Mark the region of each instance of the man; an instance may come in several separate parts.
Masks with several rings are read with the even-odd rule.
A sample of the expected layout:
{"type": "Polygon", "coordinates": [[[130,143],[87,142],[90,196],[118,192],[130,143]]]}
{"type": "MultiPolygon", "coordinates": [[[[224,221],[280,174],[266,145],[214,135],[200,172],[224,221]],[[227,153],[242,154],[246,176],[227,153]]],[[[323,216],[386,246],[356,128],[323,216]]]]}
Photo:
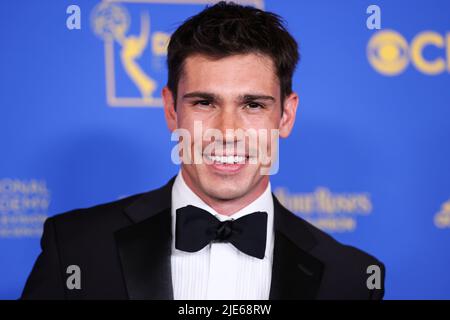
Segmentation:
{"type": "Polygon", "coordinates": [[[289,136],[295,121],[298,97],[292,90],[292,76],[299,57],[296,43],[276,15],[253,8],[222,2],[206,9],[183,23],[172,36],[168,48],[168,84],[162,91],[166,121],[170,130],[184,135],[177,149],[182,160],[180,173],[162,188],[103,205],[54,216],[45,222],[41,253],[26,284],[22,298],[81,299],[382,299],[384,292],[384,266],[378,260],[359,250],[342,244],[285,209],[271,193],[269,175],[276,161],[276,139],[257,139],[256,145],[248,133],[274,131],[283,138],[289,136]],[[367,269],[379,271],[379,285],[371,286],[367,269]],[[75,265],[80,277],[78,285],[67,272],[75,265]],[[262,150],[270,152],[269,162],[263,162],[262,150]],[[204,139],[205,133],[213,131],[215,139],[204,139]],[[236,134],[241,129],[244,135],[236,134]]]}

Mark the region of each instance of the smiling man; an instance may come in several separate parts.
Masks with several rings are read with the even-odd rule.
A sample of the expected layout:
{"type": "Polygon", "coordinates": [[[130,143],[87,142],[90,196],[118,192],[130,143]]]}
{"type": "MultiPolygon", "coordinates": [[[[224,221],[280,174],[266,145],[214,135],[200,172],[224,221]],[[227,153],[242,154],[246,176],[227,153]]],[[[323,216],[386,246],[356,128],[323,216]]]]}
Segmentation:
{"type": "MultiPolygon", "coordinates": [[[[280,85],[276,75],[276,68],[270,56],[255,52],[249,53],[237,53],[229,56],[217,58],[199,52],[184,59],[183,74],[179,81],[177,89],[177,107],[175,108],[172,89],[165,88],[164,93],[166,116],[170,130],[185,129],[195,138],[195,125],[201,125],[201,130],[216,129],[223,133],[223,139],[217,147],[213,144],[210,156],[241,156],[241,161],[230,162],[214,161],[211,157],[203,157],[198,163],[182,164],[182,175],[189,188],[208,204],[221,214],[231,215],[252,202],[268,188],[269,176],[262,174],[258,145],[252,146],[247,131],[268,133],[276,128],[282,137],[287,137],[293,126],[298,99],[295,92],[285,96],[283,107],[280,85]],[[237,143],[243,141],[242,150],[238,151],[237,143]],[[253,151],[254,161],[250,161],[250,147],[253,151]],[[238,129],[243,133],[239,140],[238,129]]],[[[202,138],[201,151],[204,156],[207,144],[202,138]]],[[[197,154],[192,145],[191,155],[197,154]]],[[[221,54],[221,48],[217,48],[217,54],[221,54]]],[[[266,150],[271,147],[268,140],[266,150]]],[[[216,39],[205,39],[211,41],[216,39]]]]}
{"type": "Polygon", "coordinates": [[[276,173],[278,137],[287,138],[293,128],[299,97],[292,89],[292,78],[299,56],[296,42],[286,29],[277,15],[249,7],[222,2],[206,9],[183,23],[172,36],[168,48],[168,84],[163,90],[165,116],[169,129],[181,137],[175,153],[181,158],[180,172],[160,189],[99,206],[67,213],[50,218],[45,222],[41,253],[26,284],[21,298],[76,299],[382,299],[384,292],[384,265],[375,258],[353,247],[345,246],[284,208],[271,193],[270,174],[276,173]],[[67,270],[79,270],[76,275],[67,270]]]}

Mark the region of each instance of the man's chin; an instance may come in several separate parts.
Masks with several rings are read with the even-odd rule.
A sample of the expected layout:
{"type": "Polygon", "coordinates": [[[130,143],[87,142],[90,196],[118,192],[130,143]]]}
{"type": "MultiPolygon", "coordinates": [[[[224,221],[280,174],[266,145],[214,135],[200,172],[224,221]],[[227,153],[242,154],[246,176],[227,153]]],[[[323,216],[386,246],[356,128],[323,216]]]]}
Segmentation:
{"type": "Polygon", "coordinates": [[[245,191],[233,189],[233,190],[226,188],[222,188],[218,187],[220,188],[208,189],[210,190],[205,190],[205,193],[209,195],[209,197],[222,201],[230,201],[241,198],[247,193],[245,191]]]}

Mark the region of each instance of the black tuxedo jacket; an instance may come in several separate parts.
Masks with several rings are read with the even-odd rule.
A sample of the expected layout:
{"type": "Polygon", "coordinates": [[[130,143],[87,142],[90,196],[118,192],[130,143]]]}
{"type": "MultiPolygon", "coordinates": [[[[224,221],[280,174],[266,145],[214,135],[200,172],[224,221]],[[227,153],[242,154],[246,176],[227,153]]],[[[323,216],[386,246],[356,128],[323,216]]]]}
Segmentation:
{"type": "MultiPolygon", "coordinates": [[[[46,220],[41,241],[42,251],[37,260],[23,290],[21,299],[173,299],[170,258],[172,237],[171,224],[171,191],[174,179],[159,189],[98,206],[74,211],[52,217],[46,220]],[[68,289],[67,281],[73,272],[66,272],[70,265],[79,266],[81,273],[81,289],[68,289]]],[[[373,257],[353,247],[342,245],[326,234],[287,210],[274,198],[274,218],[275,238],[270,299],[382,299],[384,292],[384,265],[373,257]],[[366,269],[370,265],[378,265],[382,272],[382,288],[369,290],[366,283],[369,276],[366,269]]]]}

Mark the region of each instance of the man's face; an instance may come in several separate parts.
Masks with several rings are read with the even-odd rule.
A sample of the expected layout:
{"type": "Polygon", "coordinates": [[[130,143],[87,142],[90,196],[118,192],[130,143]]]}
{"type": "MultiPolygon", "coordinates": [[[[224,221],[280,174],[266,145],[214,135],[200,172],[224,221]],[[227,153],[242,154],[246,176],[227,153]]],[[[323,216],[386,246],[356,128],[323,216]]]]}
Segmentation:
{"type": "Polygon", "coordinates": [[[200,142],[201,163],[182,164],[183,177],[194,192],[209,199],[223,201],[243,199],[261,194],[267,185],[268,176],[262,174],[260,157],[249,159],[261,146],[252,145],[248,138],[237,137],[232,130],[240,129],[244,132],[250,128],[255,132],[266,132],[268,144],[266,147],[270,155],[270,134],[272,129],[279,129],[280,136],[284,137],[288,135],[293,125],[297,103],[297,96],[293,94],[285,100],[285,111],[282,116],[280,100],[280,84],[270,57],[254,54],[234,55],[219,59],[212,59],[203,55],[192,55],[186,59],[178,85],[176,112],[174,108],[171,93],[166,87],[163,91],[166,117],[171,131],[182,128],[188,131],[192,137],[191,150],[194,155],[194,124],[201,124],[202,135],[209,129],[217,129],[222,133],[224,140],[218,143],[222,148],[206,148],[212,140],[200,142]],[[232,162],[223,162],[221,156],[230,155],[230,149],[233,156],[239,156],[232,162]]]}

